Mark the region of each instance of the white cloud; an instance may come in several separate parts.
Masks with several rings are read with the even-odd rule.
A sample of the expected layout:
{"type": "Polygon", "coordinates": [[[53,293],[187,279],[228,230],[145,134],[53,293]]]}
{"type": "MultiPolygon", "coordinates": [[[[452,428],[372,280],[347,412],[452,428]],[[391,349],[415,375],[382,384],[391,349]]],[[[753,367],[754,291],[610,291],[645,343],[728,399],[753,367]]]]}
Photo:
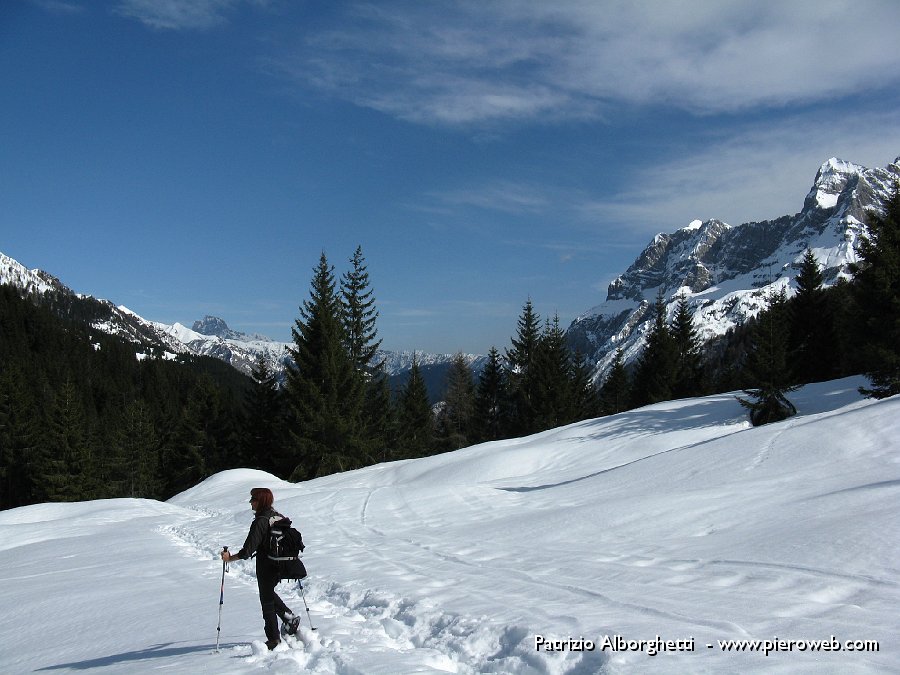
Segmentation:
{"type": "Polygon", "coordinates": [[[895,33],[900,21],[900,3],[876,0],[791,2],[562,2],[510,0],[503,2],[388,2],[357,7],[343,16],[341,26],[306,38],[293,59],[281,66],[299,80],[361,105],[416,122],[455,124],[515,118],[582,117],[599,114],[603,106],[617,102],[669,104],[703,114],[815,101],[895,84],[900,76],[900,48],[895,33]]]}
{"type": "Polygon", "coordinates": [[[240,0],[121,0],[115,10],[120,15],[139,20],[146,25],[156,29],[183,30],[200,30],[212,28],[225,22],[227,14],[240,0]]]}
{"type": "Polygon", "coordinates": [[[735,225],[756,220],[770,219],[799,212],[819,166],[833,156],[872,168],[886,165],[900,156],[900,112],[864,114],[841,119],[825,118],[795,118],[776,124],[770,121],[764,125],[737,131],[726,140],[713,140],[702,150],[650,166],[631,177],[631,187],[612,196],[583,202],[579,207],[584,218],[615,230],[622,226],[631,232],[649,235],[662,231],[669,232],[687,225],[691,220],[716,218],[735,225]]]}

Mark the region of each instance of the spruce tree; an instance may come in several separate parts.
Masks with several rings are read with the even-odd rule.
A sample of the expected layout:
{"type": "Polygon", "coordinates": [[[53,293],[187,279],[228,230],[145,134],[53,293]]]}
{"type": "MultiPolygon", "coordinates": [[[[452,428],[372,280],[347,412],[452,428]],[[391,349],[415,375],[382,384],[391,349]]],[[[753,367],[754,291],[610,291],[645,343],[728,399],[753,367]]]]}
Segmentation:
{"type": "Polygon", "coordinates": [[[536,430],[534,402],[535,392],[534,364],[540,344],[541,332],[540,317],[534,310],[530,297],[526,302],[517,324],[517,336],[511,339],[512,348],[506,352],[508,389],[511,405],[510,431],[515,435],[525,435],[536,430]]]}
{"type": "Polygon", "coordinates": [[[251,374],[253,385],[248,389],[245,399],[247,423],[244,430],[245,438],[244,445],[248,465],[286,478],[294,468],[290,454],[285,446],[284,427],[284,413],[276,375],[269,367],[264,357],[259,355],[251,374]]]}
{"type": "Polygon", "coordinates": [[[399,429],[398,448],[399,456],[403,458],[421,457],[432,454],[434,447],[433,416],[425,382],[422,375],[415,355],[408,379],[400,393],[398,404],[398,425],[399,429]]]}
{"type": "Polygon", "coordinates": [[[572,389],[573,405],[573,421],[577,421],[596,417],[600,415],[600,405],[599,390],[593,379],[591,365],[580,351],[576,351],[571,360],[570,369],[570,385],[572,389]]]}
{"type": "Polygon", "coordinates": [[[502,363],[500,354],[496,347],[492,346],[488,353],[488,360],[479,377],[477,387],[474,406],[474,423],[476,431],[476,440],[481,441],[492,441],[504,438],[508,422],[508,401],[506,381],[506,373],[502,363]]]}
{"type": "Polygon", "coordinates": [[[124,461],[124,468],[122,496],[132,497],[155,498],[159,497],[159,443],[147,403],[139,399],[128,404],[124,409],[118,430],[118,443],[121,448],[124,461]]]}
{"type": "Polygon", "coordinates": [[[673,381],[672,392],[674,397],[683,398],[698,395],[701,391],[702,370],[700,361],[701,351],[701,343],[696,329],[693,322],[693,315],[690,309],[686,296],[682,295],[679,299],[670,329],[676,352],[676,372],[673,381]]]}
{"type": "Polygon", "coordinates": [[[361,378],[348,352],[343,310],[340,298],[336,292],[333,268],[323,252],[311,283],[310,298],[304,301],[292,332],[293,345],[289,350],[295,365],[288,370],[286,390],[295,420],[291,433],[297,452],[298,463],[290,480],[298,480],[361,467],[361,421],[364,393],[361,378]]]}
{"type": "Polygon", "coordinates": [[[447,376],[444,405],[439,415],[438,424],[441,448],[445,450],[455,450],[470,445],[473,435],[475,387],[469,362],[462,353],[457,353],[452,359],[447,376]]]}
{"type": "Polygon", "coordinates": [[[342,305],[345,337],[350,358],[359,373],[368,373],[379,365],[372,363],[381,344],[381,340],[376,339],[377,335],[376,323],[378,315],[361,246],[356,249],[350,261],[352,268],[342,276],[341,283],[342,305]]]}
{"type": "Polygon", "coordinates": [[[549,429],[564,425],[574,420],[576,404],[571,376],[571,359],[564,335],[559,323],[559,319],[556,315],[552,321],[547,321],[540,337],[531,369],[532,390],[531,399],[531,406],[533,410],[533,431],[549,429]]]}
{"type": "Polygon", "coordinates": [[[778,294],[771,297],[768,308],[762,312],[752,332],[752,343],[744,369],[745,380],[751,384],[750,388],[743,390],[751,399],[738,398],[740,404],[749,409],[751,422],[755,426],[780,421],[796,413],[796,407],[787,399],[786,394],[796,389],[788,358],[788,348],[787,301],[786,292],[783,287],[778,294]]]}
{"type": "Polygon", "coordinates": [[[391,460],[396,457],[397,431],[396,409],[391,390],[389,378],[385,371],[384,366],[380,364],[374,371],[365,391],[365,398],[363,418],[366,437],[366,464],[372,464],[391,460]]]}
{"type": "Polygon", "coordinates": [[[859,341],[863,346],[863,356],[866,373],[873,385],[869,388],[861,388],[861,392],[869,396],[881,398],[900,393],[900,184],[896,184],[893,195],[886,205],[884,217],[872,212],[867,228],[869,235],[861,239],[858,251],[860,261],[853,269],[855,276],[852,287],[859,313],[859,341]]]}
{"type": "Polygon", "coordinates": [[[24,384],[27,380],[24,372],[18,364],[3,363],[0,372],[0,510],[26,505],[36,501],[35,496],[40,494],[39,477],[35,471],[35,463],[39,456],[40,438],[38,431],[37,407],[29,389],[24,384]]]}
{"type": "Polygon", "coordinates": [[[835,331],[834,316],[823,286],[823,275],[812,251],[807,249],[796,280],[797,292],[789,303],[789,318],[790,322],[789,345],[790,359],[797,382],[804,383],[825,380],[837,375],[840,364],[839,350],[835,331]]]}
{"type": "Polygon", "coordinates": [[[647,336],[646,344],[637,364],[632,385],[632,405],[636,407],[672,399],[677,372],[677,349],[667,323],[665,297],[660,289],[654,307],[654,322],[647,336]]]}
{"type": "Polygon", "coordinates": [[[616,352],[615,358],[600,390],[599,396],[600,400],[600,410],[602,414],[607,415],[615,414],[629,409],[630,397],[630,383],[628,374],[624,364],[624,357],[621,347],[616,352]]]}
{"type": "Polygon", "coordinates": [[[92,498],[95,487],[95,477],[88,431],[81,399],[73,379],[70,374],[62,382],[59,390],[56,394],[47,432],[46,444],[49,460],[44,469],[42,480],[46,490],[46,495],[50,501],[76,501],[92,498]]]}

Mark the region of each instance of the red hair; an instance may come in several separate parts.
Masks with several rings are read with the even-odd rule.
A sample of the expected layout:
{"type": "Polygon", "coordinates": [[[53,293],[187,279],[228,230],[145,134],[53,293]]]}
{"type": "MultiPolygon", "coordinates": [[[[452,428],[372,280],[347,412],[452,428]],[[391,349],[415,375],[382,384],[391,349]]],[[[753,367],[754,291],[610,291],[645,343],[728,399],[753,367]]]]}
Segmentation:
{"type": "Polygon", "coordinates": [[[255,511],[258,512],[270,508],[274,501],[274,496],[270,489],[266,488],[253,488],[250,493],[252,498],[256,499],[256,506],[255,511]]]}

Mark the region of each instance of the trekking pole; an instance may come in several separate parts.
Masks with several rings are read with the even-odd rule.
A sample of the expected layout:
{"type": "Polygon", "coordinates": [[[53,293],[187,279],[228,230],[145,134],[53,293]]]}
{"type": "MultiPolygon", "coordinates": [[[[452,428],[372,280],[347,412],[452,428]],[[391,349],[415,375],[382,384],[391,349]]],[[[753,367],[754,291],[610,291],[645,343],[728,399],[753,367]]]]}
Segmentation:
{"type": "MultiPolygon", "coordinates": [[[[220,598],[218,616],[216,647],[215,652],[219,653],[219,640],[221,628],[221,623],[222,607],[224,603],[224,581],[226,569],[226,562],[223,557],[222,564],[222,575],[220,591],[220,598]]],[[[225,545],[223,548],[223,553],[227,553],[229,548],[225,545]]]]}
{"type": "Polygon", "coordinates": [[[310,609],[305,598],[305,594],[303,589],[302,582],[297,581],[301,592],[301,596],[303,600],[311,630],[316,632],[317,628],[312,625],[311,618],[310,609]]]}

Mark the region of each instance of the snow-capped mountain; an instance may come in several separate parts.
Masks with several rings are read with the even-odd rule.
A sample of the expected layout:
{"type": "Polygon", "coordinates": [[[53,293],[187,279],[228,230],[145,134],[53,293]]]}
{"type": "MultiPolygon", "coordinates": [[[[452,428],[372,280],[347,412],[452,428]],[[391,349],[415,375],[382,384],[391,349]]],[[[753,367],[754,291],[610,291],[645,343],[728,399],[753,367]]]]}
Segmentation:
{"type": "Polygon", "coordinates": [[[799,214],[733,226],[718,220],[695,221],[673,233],[656,235],[627,270],[609,285],[606,301],[576,318],[567,330],[567,340],[594,364],[593,376],[601,382],[621,347],[627,364],[641,354],[653,315],[652,309],[659,291],[663,291],[670,320],[681,295],[687,298],[701,339],[706,341],[757,315],[766,305],[770,294],[784,286],[790,296],[795,290],[795,279],[806,250],[810,248],[823,269],[826,286],[849,276],[848,264],[856,261],[856,250],[860,235],[865,233],[866,212],[880,211],[900,177],[900,157],[885,168],[868,169],[833,157],[820,167],[799,214]]]}
{"type": "MultiPolygon", "coordinates": [[[[147,320],[123,306],[77,293],[49,273],[36,269],[29,269],[9,256],[0,253],[0,284],[9,284],[20,289],[23,295],[54,295],[61,299],[79,303],[90,308],[80,313],[90,315],[90,325],[95,329],[121,338],[136,345],[140,354],[152,354],[166,359],[179,354],[210,356],[224,361],[249,377],[261,357],[279,382],[283,382],[291,360],[288,350],[290,343],[279,342],[259,334],[249,334],[231,329],[222,318],[207,315],[189,328],[179,323],[167,324],[147,320]]],[[[383,363],[389,377],[402,377],[411,367],[414,359],[423,370],[433,395],[441,388],[444,373],[454,355],[422,352],[378,350],[372,363],[383,363]]],[[[464,355],[474,371],[478,373],[488,357],[475,355],[464,355]]]]}
{"type": "Polygon", "coordinates": [[[140,352],[171,356],[191,352],[183,344],[124,306],[117,306],[109,301],[77,293],[71,289],[54,276],[39,269],[28,269],[16,260],[0,252],[0,284],[8,284],[20,289],[24,296],[44,296],[53,295],[58,303],[81,304],[80,315],[89,317],[89,324],[96,330],[119,337],[138,346],[140,352]]]}

